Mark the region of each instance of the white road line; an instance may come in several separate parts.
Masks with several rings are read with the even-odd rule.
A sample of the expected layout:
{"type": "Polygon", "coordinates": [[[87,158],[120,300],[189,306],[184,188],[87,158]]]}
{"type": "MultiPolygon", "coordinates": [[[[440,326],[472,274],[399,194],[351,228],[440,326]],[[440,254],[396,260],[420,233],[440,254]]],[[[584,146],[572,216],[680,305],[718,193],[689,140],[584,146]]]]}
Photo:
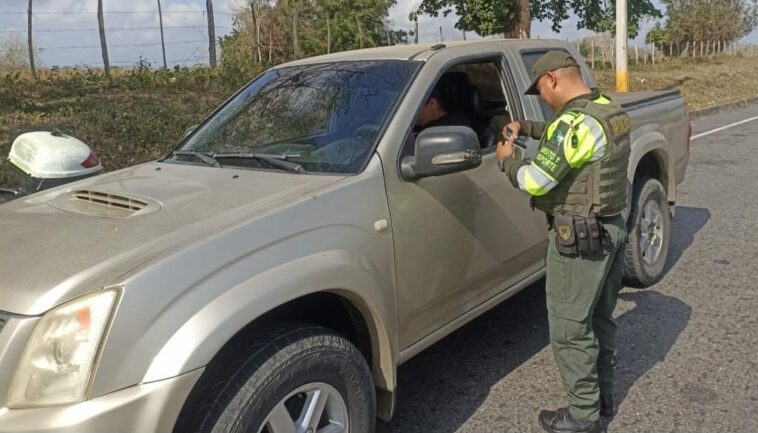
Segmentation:
{"type": "Polygon", "coordinates": [[[756,120],[758,120],[758,116],[756,116],[736,122],[708,131],[697,134],[692,136],[691,139],[692,140],[712,134],[726,129],[756,120]]]}

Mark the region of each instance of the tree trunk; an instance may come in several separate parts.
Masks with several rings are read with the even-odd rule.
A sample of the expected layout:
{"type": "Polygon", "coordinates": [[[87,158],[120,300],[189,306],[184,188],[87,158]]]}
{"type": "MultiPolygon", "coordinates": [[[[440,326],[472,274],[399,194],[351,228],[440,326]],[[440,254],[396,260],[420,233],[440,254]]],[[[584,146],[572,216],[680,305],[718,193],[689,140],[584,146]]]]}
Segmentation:
{"type": "Polygon", "coordinates": [[[256,57],[259,61],[260,59],[259,35],[258,30],[257,16],[255,8],[255,1],[251,0],[250,5],[251,10],[252,26],[252,44],[253,42],[252,51],[252,64],[256,63],[256,57]]]}
{"type": "Polygon", "coordinates": [[[359,47],[362,48],[364,47],[364,38],[362,25],[357,15],[355,15],[355,21],[356,21],[359,32],[359,47]]]}
{"type": "Polygon", "coordinates": [[[273,26],[270,22],[269,27],[269,37],[268,56],[268,60],[269,64],[272,63],[273,59],[273,26]]]}
{"type": "Polygon", "coordinates": [[[101,46],[102,55],[105,73],[106,78],[110,81],[111,79],[110,66],[109,62],[105,30],[103,12],[103,5],[102,0],[98,0],[98,9],[97,13],[101,46]]]}
{"type": "Polygon", "coordinates": [[[520,39],[528,39],[530,36],[531,25],[530,2],[529,0],[519,0],[519,10],[520,8],[519,20],[515,30],[516,37],[520,39]]]}
{"type": "Polygon", "coordinates": [[[157,0],[159,20],[160,32],[161,40],[162,54],[164,69],[167,69],[167,63],[165,47],[164,30],[163,28],[162,13],[161,3],[160,0],[157,0]]]}
{"type": "Polygon", "coordinates": [[[591,69],[595,70],[595,42],[594,38],[592,38],[590,39],[591,45],[591,69]]]}
{"type": "Polygon", "coordinates": [[[327,54],[332,52],[331,51],[331,27],[330,16],[327,12],[327,18],[326,16],[327,24],[327,54]]]}
{"type": "Polygon", "coordinates": [[[32,31],[32,23],[33,17],[32,13],[33,7],[33,0],[29,0],[28,5],[28,27],[27,31],[28,35],[28,41],[29,61],[33,79],[35,82],[37,78],[36,67],[35,69],[34,49],[32,31]]]}
{"type": "Polygon", "coordinates": [[[298,28],[298,10],[296,5],[293,11],[293,41],[294,57],[299,59],[299,51],[298,28]]]}
{"type": "Polygon", "coordinates": [[[638,46],[636,42],[635,45],[635,63],[636,65],[639,64],[639,57],[638,46]]]}
{"type": "Polygon", "coordinates": [[[213,10],[212,0],[206,0],[207,18],[208,25],[209,53],[209,64],[211,68],[215,68],[217,66],[215,32],[215,24],[213,10]]]}
{"type": "Polygon", "coordinates": [[[418,44],[419,42],[419,34],[418,36],[419,28],[418,22],[416,19],[414,22],[414,44],[418,44]]]}

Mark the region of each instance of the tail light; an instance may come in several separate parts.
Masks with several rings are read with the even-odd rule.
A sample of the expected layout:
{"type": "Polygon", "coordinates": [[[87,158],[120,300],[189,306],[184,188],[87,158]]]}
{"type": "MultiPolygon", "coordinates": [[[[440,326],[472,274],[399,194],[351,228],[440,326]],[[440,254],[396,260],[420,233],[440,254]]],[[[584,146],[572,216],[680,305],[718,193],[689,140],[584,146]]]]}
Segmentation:
{"type": "Polygon", "coordinates": [[[96,167],[101,164],[98,158],[93,151],[85,161],[81,163],[81,167],[89,169],[90,168],[96,167]]]}

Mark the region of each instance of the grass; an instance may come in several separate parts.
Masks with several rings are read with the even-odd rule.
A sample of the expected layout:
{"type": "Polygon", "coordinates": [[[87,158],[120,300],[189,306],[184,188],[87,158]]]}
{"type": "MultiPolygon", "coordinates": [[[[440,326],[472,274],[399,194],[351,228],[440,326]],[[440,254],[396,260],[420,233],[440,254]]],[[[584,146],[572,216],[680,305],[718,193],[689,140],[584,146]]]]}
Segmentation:
{"type": "MultiPolygon", "coordinates": [[[[630,91],[679,89],[683,94],[688,110],[695,110],[758,96],[758,57],[747,57],[719,56],[711,59],[668,59],[655,65],[649,64],[630,67],[630,91]]],[[[597,82],[601,88],[611,92],[615,87],[615,72],[611,70],[597,70],[593,72],[597,82]]]]}
{"type": "MultiPolygon", "coordinates": [[[[112,82],[107,82],[97,70],[44,71],[35,84],[20,74],[0,74],[0,159],[4,159],[14,138],[24,132],[57,128],[88,143],[100,157],[107,170],[113,170],[157,158],[163,155],[179,141],[186,128],[199,122],[255,73],[229,73],[204,68],[155,71],[144,69],[116,71],[112,82]]],[[[653,65],[631,66],[630,91],[655,90],[678,88],[682,91],[689,111],[737,100],[758,96],[758,57],[717,57],[713,59],[672,59],[653,65]]],[[[615,73],[611,70],[598,70],[593,73],[601,88],[607,91],[615,89],[615,73]]],[[[0,186],[12,185],[10,167],[6,161],[0,164],[0,186]]]]}
{"type": "MultiPolygon", "coordinates": [[[[226,77],[221,72],[200,68],[169,71],[131,70],[115,74],[112,83],[105,80],[99,72],[90,70],[46,72],[35,84],[18,75],[0,76],[0,158],[5,158],[15,137],[27,131],[58,129],[80,139],[91,146],[107,170],[113,170],[160,157],[177,144],[186,129],[199,122],[243,84],[243,79],[226,77]]],[[[3,162],[0,166],[0,186],[12,185],[9,163],[3,162]]]]}

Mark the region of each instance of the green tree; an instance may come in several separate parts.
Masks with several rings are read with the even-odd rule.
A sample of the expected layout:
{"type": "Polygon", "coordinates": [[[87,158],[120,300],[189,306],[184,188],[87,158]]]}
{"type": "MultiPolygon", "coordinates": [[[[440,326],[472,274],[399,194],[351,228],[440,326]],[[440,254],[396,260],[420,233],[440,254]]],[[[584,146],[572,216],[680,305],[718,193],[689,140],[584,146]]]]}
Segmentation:
{"type": "MultiPolygon", "coordinates": [[[[615,1],[603,0],[496,0],[489,1],[473,0],[423,0],[417,12],[437,17],[441,11],[445,17],[454,11],[459,17],[456,28],[466,31],[473,31],[483,36],[494,34],[502,34],[507,37],[529,37],[531,19],[551,22],[553,30],[558,32],[571,11],[578,16],[577,28],[584,28],[598,32],[615,31],[615,1]]],[[[629,37],[635,37],[639,31],[639,21],[647,17],[660,17],[660,12],[656,9],[651,0],[628,0],[629,37]]]]}
{"type": "Polygon", "coordinates": [[[247,0],[234,12],[232,32],[221,39],[222,56],[221,61],[222,67],[229,71],[236,71],[243,74],[247,71],[259,69],[259,57],[266,64],[275,64],[298,58],[352,49],[399,43],[407,40],[407,32],[392,30],[387,22],[388,12],[396,0],[247,0]]]}
{"type": "Polygon", "coordinates": [[[662,0],[666,7],[668,19],[665,28],[673,43],[724,41],[730,42],[745,36],[758,26],[758,3],[754,0],[662,0]]]}

